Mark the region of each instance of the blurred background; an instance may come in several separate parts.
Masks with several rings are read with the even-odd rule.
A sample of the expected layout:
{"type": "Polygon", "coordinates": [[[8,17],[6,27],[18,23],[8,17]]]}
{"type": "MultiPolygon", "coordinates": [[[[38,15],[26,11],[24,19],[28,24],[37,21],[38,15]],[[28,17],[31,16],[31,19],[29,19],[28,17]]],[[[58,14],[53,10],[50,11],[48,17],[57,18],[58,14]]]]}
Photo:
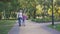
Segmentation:
{"type": "Polygon", "coordinates": [[[54,22],[55,21],[60,21],[60,0],[53,0],[53,2],[52,4],[52,0],[0,0],[0,20],[3,19],[17,19],[17,13],[20,9],[24,10],[22,11],[25,12],[28,17],[28,19],[31,19],[33,21],[37,21],[38,19],[38,22],[43,22],[41,21],[45,22],[48,21],[52,21],[52,7],[53,9],[54,22]],[[53,7],[52,6],[53,4],[53,7]]]}

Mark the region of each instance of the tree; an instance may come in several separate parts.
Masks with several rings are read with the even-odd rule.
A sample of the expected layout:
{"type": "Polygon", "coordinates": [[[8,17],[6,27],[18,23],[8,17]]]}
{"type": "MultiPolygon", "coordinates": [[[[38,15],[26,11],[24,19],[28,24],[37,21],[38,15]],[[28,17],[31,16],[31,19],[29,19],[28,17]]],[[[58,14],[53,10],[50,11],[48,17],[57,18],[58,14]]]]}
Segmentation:
{"type": "Polygon", "coordinates": [[[0,9],[1,12],[4,12],[4,17],[6,17],[6,15],[10,15],[12,11],[15,12],[18,11],[18,9],[20,8],[18,0],[0,0],[0,6],[1,8],[0,9]],[[8,13],[8,14],[7,14],[8,13]]]}

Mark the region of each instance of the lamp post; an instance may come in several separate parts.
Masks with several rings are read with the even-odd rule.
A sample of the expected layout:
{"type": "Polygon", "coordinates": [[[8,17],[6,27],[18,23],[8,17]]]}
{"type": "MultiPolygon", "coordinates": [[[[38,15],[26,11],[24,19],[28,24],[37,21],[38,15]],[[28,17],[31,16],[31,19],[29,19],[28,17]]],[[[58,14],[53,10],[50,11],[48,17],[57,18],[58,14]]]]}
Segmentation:
{"type": "Polygon", "coordinates": [[[53,8],[54,4],[53,6],[53,0],[52,1],[52,24],[54,27],[54,17],[53,8]]]}

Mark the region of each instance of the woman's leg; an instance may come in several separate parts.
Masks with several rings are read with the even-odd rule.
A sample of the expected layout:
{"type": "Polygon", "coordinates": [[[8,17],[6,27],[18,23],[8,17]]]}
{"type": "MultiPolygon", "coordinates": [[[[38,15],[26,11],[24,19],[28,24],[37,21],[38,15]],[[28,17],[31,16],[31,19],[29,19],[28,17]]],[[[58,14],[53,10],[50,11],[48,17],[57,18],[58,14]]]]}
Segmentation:
{"type": "Polygon", "coordinates": [[[21,26],[21,18],[18,19],[19,23],[19,26],[21,26]]]}

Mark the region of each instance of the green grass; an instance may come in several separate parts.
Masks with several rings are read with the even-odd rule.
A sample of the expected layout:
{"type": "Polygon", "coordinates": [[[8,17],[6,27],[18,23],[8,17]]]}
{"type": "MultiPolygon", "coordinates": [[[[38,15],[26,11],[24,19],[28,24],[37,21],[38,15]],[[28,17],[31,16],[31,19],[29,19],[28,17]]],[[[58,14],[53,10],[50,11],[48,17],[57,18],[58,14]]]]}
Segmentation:
{"type": "Polygon", "coordinates": [[[8,34],[9,31],[13,26],[15,22],[15,20],[0,20],[0,34],[8,34]]]}
{"type": "Polygon", "coordinates": [[[60,31],[60,24],[55,24],[55,27],[54,27],[51,25],[47,26],[49,27],[57,30],[60,31]]]}

